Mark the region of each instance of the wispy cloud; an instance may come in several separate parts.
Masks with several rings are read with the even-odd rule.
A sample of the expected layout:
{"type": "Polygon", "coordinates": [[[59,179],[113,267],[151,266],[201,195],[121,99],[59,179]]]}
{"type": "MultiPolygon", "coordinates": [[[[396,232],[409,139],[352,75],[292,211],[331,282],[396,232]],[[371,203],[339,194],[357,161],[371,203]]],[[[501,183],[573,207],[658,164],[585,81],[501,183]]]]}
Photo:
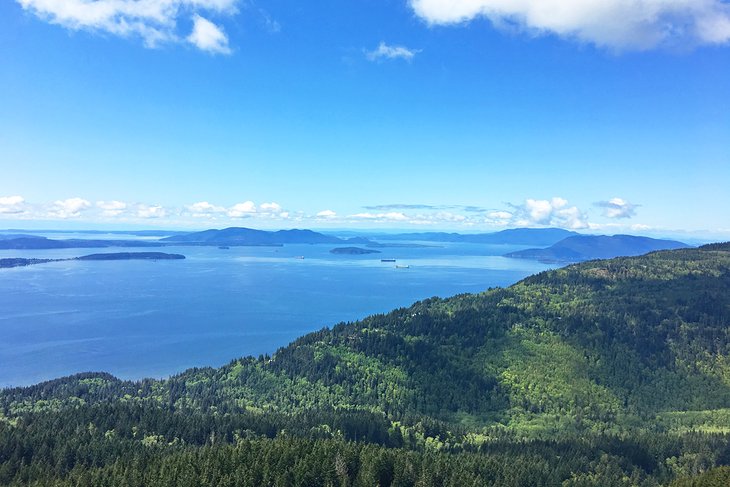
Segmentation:
{"type": "Polygon", "coordinates": [[[17,195],[13,196],[0,197],[0,214],[6,215],[15,214],[21,214],[26,211],[25,202],[24,198],[20,196],[17,195]]]}
{"type": "Polygon", "coordinates": [[[498,28],[518,28],[533,34],[552,34],[615,49],[650,49],[662,46],[690,46],[704,44],[720,44],[730,42],[730,4],[723,0],[525,0],[519,1],[491,0],[410,0],[410,5],[416,14],[431,24],[459,24],[481,17],[487,18],[498,28]]]}
{"type": "Polygon", "coordinates": [[[621,198],[616,197],[606,201],[601,201],[594,204],[594,205],[603,209],[603,216],[614,219],[630,218],[636,215],[636,209],[639,205],[633,204],[621,198]]]}
{"type": "Polygon", "coordinates": [[[270,15],[267,11],[263,9],[259,9],[258,12],[261,19],[263,25],[269,33],[274,34],[281,32],[281,24],[270,15]]]}
{"type": "Polygon", "coordinates": [[[379,205],[363,206],[364,209],[378,211],[401,210],[434,210],[441,209],[445,208],[442,206],[423,204],[382,204],[384,205],[379,205]]]}
{"type": "Polygon", "coordinates": [[[365,50],[365,55],[369,61],[374,61],[385,60],[402,59],[410,62],[420,50],[412,49],[402,46],[389,45],[384,42],[380,42],[379,46],[373,50],[365,50]]]}
{"type": "Polygon", "coordinates": [[[397,221],[401,222],[409,220],[408,216],[401,212],[373,213],[367,212],[365,213],[359,213],[351,215],[350,214],[350,218],[357,220],[391,221],[397,221]]]}
{"type": "Polygon", "coordinates": [[[367,210],[378,211],[405,210],[422,210],[429,211],[452,210],[459,210],[467,212],[480,213],[488,211],[490,210],[482,207],[467,205],[441,205],[419,204],[383,204],[379,205],[362,206],[362,208],[367,210]]]}
{"type": "Polygon", "coordinates": [[[193,20],[193,32],[185,37],[190,42],[202,50],[218,53],[230,53],[227,37],[221,28],[199,15],[199,12],[208,12],[220,15],[230,15],[235,13],[238,0],[39,0],[16,0],[24,9],[51,23],[60,25],[71,30],[83,30],[110,34],[126,38],[133,37],[141,38],[147,47],[156,47],[164,43],[179,42],[186,36],[179,35],[178,20],[193,20]]]}
{"type": "Polygon", "coordinates": [[[510,221],[514,217],[513,213],[506,211],[492,211],[487,214],[487,217],[496,221],[510,221]]]}

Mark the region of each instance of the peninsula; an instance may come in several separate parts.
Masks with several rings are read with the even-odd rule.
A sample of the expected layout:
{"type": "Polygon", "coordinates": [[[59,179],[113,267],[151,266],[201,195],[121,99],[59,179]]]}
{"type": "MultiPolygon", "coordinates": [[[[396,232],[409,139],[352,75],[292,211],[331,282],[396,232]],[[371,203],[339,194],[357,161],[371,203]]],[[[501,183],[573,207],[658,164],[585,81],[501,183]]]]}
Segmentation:
{"type": "Polygon", "coordinates": [[[102,253],[70,258],[52,259],[5,258],[0,260],[0,268],[7,268],[20,267],[45,263],[77,260],[86,261],[134,260],[176,260],[185,259],[185,256],[180,254],[172,254],[160,252],[119,252],[117,253],[102,253]]]}

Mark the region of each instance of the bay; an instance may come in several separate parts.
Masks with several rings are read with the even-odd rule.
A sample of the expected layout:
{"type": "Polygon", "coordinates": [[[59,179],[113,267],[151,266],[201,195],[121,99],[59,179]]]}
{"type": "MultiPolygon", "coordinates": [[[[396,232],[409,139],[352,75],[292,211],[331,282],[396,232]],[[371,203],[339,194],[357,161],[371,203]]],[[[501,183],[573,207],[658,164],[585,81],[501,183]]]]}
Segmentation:
{"type": "MultiPolygon", "coordinates": [[[[479,292],[491,287],[509,285],[531,274],[555,267],[544,263],[500,257],[505,253],[525,247],[446,243],[436,247],[380,249],[382,254],[358,255],[331,255],[332,245],[287,245],[283,247],[166,247],[159,250],[186,255],[183,261],[67,261],[0,270],[0,387],[25,385],[84,371],[107,371],[121,378],[165,377],[191,367],[219,366],[241,356],[271,353],[303,334],[344,321],[352,321],[376,313],[382,313],[433,296],[445,297],[464,292],[479,292]],[[396,259],[401,268],[380,259],[396,259]]],[[[73,257],[98,252],[130,251],[134,249],[109,248],[8,251],[0,251],[0,257],[49,258],[73,257]]]]}

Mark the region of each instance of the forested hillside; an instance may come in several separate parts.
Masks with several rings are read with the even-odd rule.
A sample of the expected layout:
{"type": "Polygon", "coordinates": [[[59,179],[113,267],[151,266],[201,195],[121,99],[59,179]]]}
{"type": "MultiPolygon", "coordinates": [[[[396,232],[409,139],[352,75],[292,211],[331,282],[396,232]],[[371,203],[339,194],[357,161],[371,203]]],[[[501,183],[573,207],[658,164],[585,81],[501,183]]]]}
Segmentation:
{"type": "Polygon", "coordinates": [[[167,380],[121,381],[105,374],[85,374],[0,393],[0,483],[76,485],[541,485],[652,485],[692,481],[691,477],[730,461],[730,245],[718,244],[697,249],[657,252],[638,257],[589,262],[532,276],[506,289],[491,289],[481,294],[429,299],[408,307],[306,335],[269,357],[238,359],[221,368],[191,369],[167,380]]]}

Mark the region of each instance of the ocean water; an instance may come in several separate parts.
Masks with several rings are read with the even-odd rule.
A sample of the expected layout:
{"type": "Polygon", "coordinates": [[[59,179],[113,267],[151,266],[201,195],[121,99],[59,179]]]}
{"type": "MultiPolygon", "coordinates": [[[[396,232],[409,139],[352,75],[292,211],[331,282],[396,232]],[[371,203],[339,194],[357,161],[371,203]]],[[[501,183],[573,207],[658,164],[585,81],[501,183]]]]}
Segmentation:
{"type": "Polygon", "coordinates": [[[71,261],[0,270],[0,387],[24,385],[84,371],[107,371],[121,378],[165,377],[190,367],[219,366],[241,356],[269,353],[308,332],[407,305],[424,298],[485,290],[490,287],[509,285],[526,276],[554,267],[537,262],[504,258],[499,255],[524,247],[448,243],[436,248],[383,248],[380,253],[361,256],[330,254],[331,245],[287,245],[283,247],[232,247],[227,251],[212,247],[167,247],[160,249],[81,249],[0,251],[0,257],[62,258],[101,252],[156,250],[186,255],[186,260],[164,261],[71,261]],[[395,268],[395,263],[381,263],[382,258],[394,258],[408,269],[395,268]]]}

